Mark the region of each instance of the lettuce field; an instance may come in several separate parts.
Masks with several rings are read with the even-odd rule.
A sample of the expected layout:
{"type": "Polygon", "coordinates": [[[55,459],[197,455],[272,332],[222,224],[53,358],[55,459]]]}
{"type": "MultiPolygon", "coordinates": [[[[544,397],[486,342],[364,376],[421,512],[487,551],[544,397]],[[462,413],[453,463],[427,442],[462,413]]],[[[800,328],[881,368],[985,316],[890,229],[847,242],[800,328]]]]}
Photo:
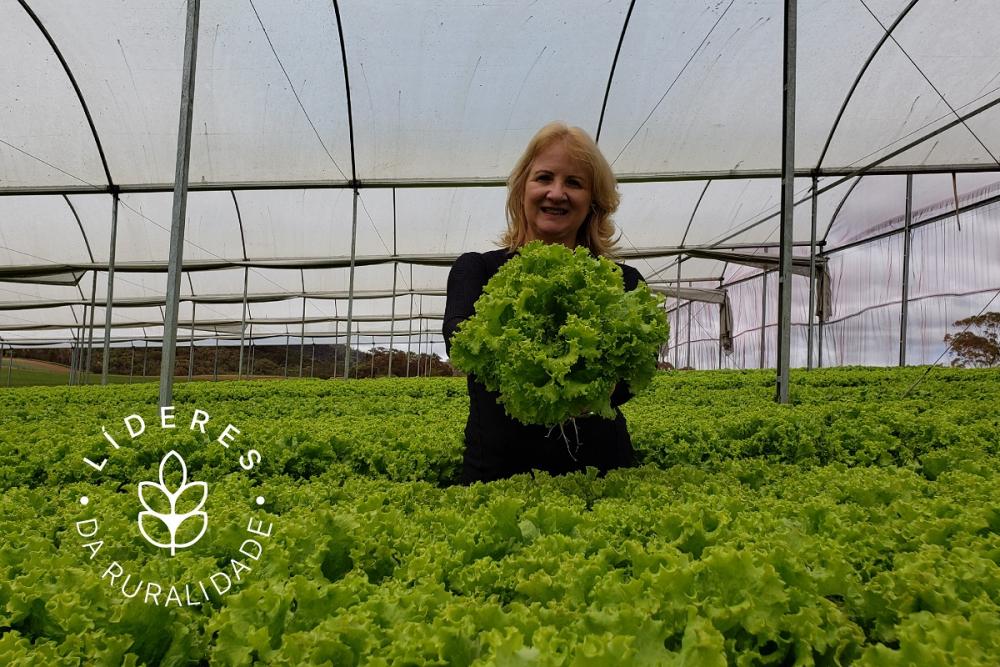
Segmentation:
{"type": "Polygon", "coordinates": [[[468,487],[456,486],[468,403],[462,378],[342,381],[228,382],[178,385],[172,413],[163,418],[154,385],[13,389],[0,393],[0,664],[7,665],[887,665],[997,665],[1000,655],[1000,370],[935,369],[906,395],[925,369],[840,369],[792,373],[792,406],[773,404],[773,371],[657,374],[650,388],[624,406],[641,466],[635,469],[555,477],[539,474],[468,487]]]}

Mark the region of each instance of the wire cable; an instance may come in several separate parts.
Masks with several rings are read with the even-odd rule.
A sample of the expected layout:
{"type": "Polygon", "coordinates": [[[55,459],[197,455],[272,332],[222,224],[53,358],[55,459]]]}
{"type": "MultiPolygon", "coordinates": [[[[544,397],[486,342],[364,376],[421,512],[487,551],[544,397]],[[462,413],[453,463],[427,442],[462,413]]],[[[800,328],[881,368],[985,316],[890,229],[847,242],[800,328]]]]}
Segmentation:
{"type": "Polygon", "coordinates": [[[281,59],[278,55],[268,32],[254,4],[253,0],[248,1],[260,25],[271,51],[283,73],[290,88],[298,104],[317,139],[324,151],[340,174],[346,180],[350,180],[333,157],[322,138],[314,123],[306,110],[296,89],[281,59]]]}
{"type": "MultiPolygon", "coordinates": [[[[894,35],[889,34],[889,37],[892,41],[931,87],[956,118],[960,118],[959,114],[921,68],[913,59],[898,41],[894,35]]],[[[972,136],[997,165],[1000,166],[1000,161],[971,128],[965,120],[961,120],[961,124],[967,129],[972,136]]],[[[871,15],[884,31],[888,34],[888,30],[884,24],[868,5],[865,0],[858,0],[871,15]]]]}
{"type": "MultiPolygon", "coordinates": [[[[948,346],[935,361],[932,365],[928,366],[924,373],[902,394],[901,398],[905,398],[922,382],[944,357],[947,354],[952,351],[954,342],[948,344],[948,346]]],[[[1000,290],[998,290],[973,319],[983,315],[986,311],[1000,295],[1000,290]]],[[[971,322],[959,333],[965,333],[973,326],[971,322]]]]}
{"type": "Polygon", "coordinates": [[[661,104],[694,59],[706,44],[709,38],[735,2],[735,0],[731,0],[700,43],[695,49],[658,101],[649,112],[646,117],[621,149],[611,164],[613,166],[627,149],[661,104]]]}

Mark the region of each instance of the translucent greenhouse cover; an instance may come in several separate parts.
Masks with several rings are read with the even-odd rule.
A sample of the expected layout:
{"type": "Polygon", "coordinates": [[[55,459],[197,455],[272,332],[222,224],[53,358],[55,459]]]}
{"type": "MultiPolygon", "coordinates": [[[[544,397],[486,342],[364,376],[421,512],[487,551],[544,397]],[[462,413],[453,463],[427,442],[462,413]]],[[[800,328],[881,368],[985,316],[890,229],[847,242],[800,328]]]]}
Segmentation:
{"type": "MultiPolygon", "coordinates": [[[[703,368],[774,365],[781,182],[783,11],[782,0],[551,1],[509,0],[492,2],[204,0],[201,6],[178,337],[229,343],[244,334],[273,341],[342,340],[349,316],[362,347],[421,337],[443,352],[439,333],[449,266],[461,252],[491,250],[504,228],[505,180],[531,135],[554,118],[582,127],[595,137],[620,180],[619,251],[666,299],[673,332],[665,353],[672,363],[703,368]],[[728,306],[682,297],[677,287],[726,290],[728,306]],[[732,348],[722,350],[719,321],[733,321],[732,348]],[[750,264],[731,253],[762,258],[750,264]]],[[[989,307],[1000,284],[1000,4],[994,0],[798,0],[794,240],[796,258],[808,259],[814,218],[818,273],[833,301],[810,327],[810,280],[800,273],[793,280],[793,364],[805,365],[810,344],[825,363],[897,363],[904,305],[909,307],[905,346],[910,364],[936,360],[952,321],[989,307]],[[911,272],[903,298],[903,252],[911,272]]],[[[81,340],[92,318],[96,341],[103,340],[117,193],[111,338],[115,345],[162,341],[187,4],[183,2],[0,0],[0,342],[20,346],[81,340]]]]}

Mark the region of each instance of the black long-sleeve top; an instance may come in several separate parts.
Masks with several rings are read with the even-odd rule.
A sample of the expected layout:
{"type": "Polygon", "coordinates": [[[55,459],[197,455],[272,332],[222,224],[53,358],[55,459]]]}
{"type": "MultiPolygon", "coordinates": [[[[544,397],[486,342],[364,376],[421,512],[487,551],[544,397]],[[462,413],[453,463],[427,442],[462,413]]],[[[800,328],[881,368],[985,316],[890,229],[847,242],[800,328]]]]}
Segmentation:
{"type": "MultiPolygon", "coordinates": [[[[465,430],[465,448],[461,483],[495,480],[538,469],[557,475],[596,466],[602,474],[609,469],[634,465],[635,457],[625,419],[617,407],[632,397],[626,385],[619,382],[610,399],[617,415],[612,420],[594,415],[575,419],[576,429],[571,425],[564,429],[568,443],[558,428],[551,430],[541,425],[525,425],[507,415],[496,392],[491,392],[470,373],[468,380],[470,411],[465,430]]],[[[474,315],[474,305],[489,280],[513,254],[505,249],[482,253],[465,253],[456,260],[449,273],[443,333],[449,354],[451,338],[461,322],[474,315]]],[[[625,290],[634,290],[643,277],[631,266],[621,264],[625,290]]]]}

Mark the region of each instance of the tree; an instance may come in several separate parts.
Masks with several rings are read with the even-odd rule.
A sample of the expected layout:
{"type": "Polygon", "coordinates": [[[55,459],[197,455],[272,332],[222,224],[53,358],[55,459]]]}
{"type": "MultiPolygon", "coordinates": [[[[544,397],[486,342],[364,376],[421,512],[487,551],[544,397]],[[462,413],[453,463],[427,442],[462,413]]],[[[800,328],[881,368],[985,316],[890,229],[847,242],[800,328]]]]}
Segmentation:
{"type": "Polygon", "coordinates": [[[950,364],[956,367],[992,367],[1000,365],[1000,312],[988,312],[957,321],[953,325],[964,329],[957,334],[945,334],[944,341],[949,344],[955,357],[950,364]],[[974,331],[979,329],[982,335],[974,331]]]}

